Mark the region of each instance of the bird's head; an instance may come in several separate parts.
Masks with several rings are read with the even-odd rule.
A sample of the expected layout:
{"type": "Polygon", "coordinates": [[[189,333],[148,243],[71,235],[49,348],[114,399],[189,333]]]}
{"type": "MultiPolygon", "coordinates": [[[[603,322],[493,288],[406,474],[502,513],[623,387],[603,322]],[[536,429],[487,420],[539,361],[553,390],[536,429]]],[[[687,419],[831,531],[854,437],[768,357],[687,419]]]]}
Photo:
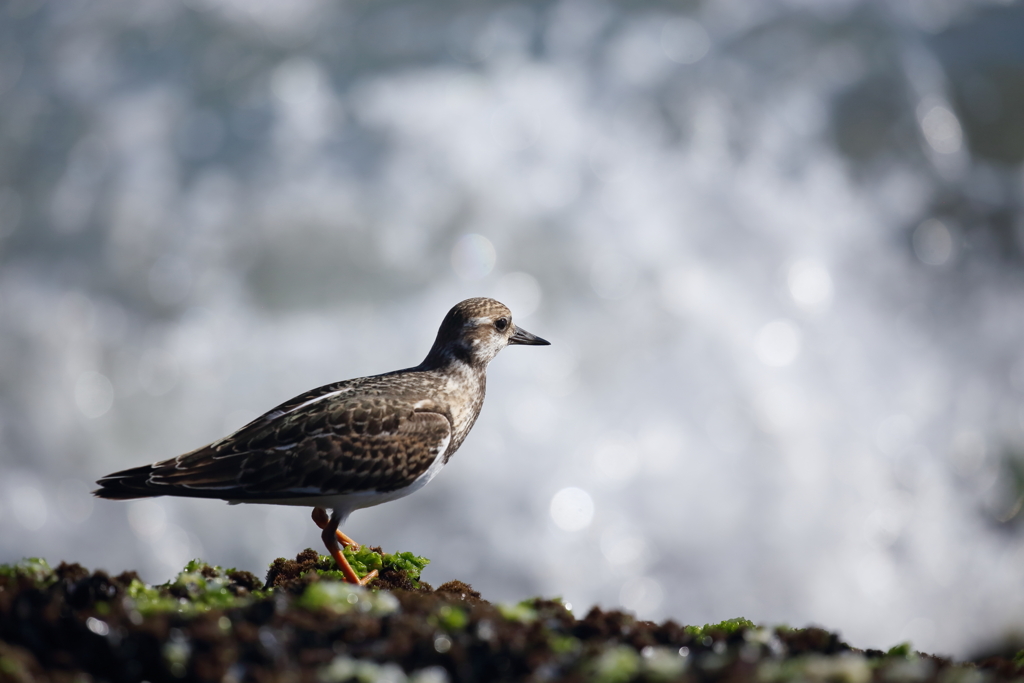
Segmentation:
{"type": "Polygon", "coordinates": [[[511,311],[503,304],[493,299],[480,297],[465,300],[453,307],[444,318],[433,346],[424,364],[442,364],[456,360],[478,367],[485,367],[506,345],[549,345],[549,342],[518,327],[513,323],[511,311]]]}

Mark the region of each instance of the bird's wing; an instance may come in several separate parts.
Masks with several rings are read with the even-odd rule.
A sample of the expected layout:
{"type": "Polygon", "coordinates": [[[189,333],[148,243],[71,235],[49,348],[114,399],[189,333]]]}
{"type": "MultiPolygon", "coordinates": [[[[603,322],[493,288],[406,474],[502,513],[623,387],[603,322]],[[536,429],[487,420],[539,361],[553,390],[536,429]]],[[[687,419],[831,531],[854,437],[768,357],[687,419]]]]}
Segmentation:
{"type": "Polygon", "coordinates": [[[99,481],[98,497],[129,498],[163,495],[221,498],[234,501],[286,499],[334,495],[360,491],[386,492],[404,488],[424,474],[437,457],[443,456],[451,439],[451,422],[436,406],[380,396],[350,397],[343,393],[296,398],[256,420],[229,437],[173,459],[112,474],[99,481]]]}

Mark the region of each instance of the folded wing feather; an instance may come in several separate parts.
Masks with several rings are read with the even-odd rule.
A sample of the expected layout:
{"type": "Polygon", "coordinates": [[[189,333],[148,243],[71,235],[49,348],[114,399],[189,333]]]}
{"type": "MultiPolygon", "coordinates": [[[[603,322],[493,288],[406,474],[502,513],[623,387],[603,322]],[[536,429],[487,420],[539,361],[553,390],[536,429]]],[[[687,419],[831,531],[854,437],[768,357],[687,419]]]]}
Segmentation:
{"type": "Polygon", "coordinates": [[[229,439],[219,441],[177,458],[112,474],[100,481],[99,497],[130,498],[165,495],[270,501],[302,495],[330,495],[361,491],[389,492],[408,486],[427,470],[450,440],[451,422],[435,405],[415,405],[399,399],[380,397],[348,398],[338,395],[326,400],[308,402],[284,413],[278,409],[240,429],[229,439]]]}

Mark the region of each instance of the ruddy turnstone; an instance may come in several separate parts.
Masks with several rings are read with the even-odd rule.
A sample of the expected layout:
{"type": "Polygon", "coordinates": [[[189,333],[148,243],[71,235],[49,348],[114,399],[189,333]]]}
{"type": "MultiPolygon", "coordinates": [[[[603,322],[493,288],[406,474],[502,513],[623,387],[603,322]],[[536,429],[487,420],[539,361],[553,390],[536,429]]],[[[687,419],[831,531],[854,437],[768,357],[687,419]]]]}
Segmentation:
{"type": "Polygon", "coordinates": [[[409,495],[430,481],[461,445],[477,419],[484,400],[487,364],[507,345],[549,345],[546,341],[514,325],[509,308],[491,298],[470,298],[454,306],[445,317],[430,351],[420,366],[326,385],[285,402],[226,437],[175,458],[114,473],[98,480],[97,497],[120,500],[168,495],[222,499],[232,503],[262,503],[313,507],[313,519],[322,530],[322,540],[349,582],[366,584],[376,572],[360,580],[347,561],[339,545],[359,547],[338,529],[351,512],[409,495]]]}

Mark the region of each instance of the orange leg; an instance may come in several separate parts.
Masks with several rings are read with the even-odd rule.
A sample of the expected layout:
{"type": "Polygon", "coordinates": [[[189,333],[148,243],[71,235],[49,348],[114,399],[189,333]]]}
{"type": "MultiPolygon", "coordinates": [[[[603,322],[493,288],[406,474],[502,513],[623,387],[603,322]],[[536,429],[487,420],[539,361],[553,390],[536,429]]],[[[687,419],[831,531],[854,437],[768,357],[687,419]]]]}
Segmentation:
{"type": "MultiPolygon", "coordinates": [[[[329,522],[329,517],[327,513],[323,508],[315,507],[312,513],[312,518],[319,528],[325,529],[329,522]]],[[[353,551],[357,551],[362,547],[357,543],[338,529],[336,533],[337,538],[343,547],[351,547],[353,551]]]]}
{"type": "MultiPolygon", "coordinates": [[[[329,520],[322,527],[322,539],[329,552],[344,575],[347,582],[359,585],[365,585],[378,575],[378,571],[374,570],[360,579],[348,562],[339,546],[338,527],[340,520],[336,514],[332,514],[329,520]]],[[[323,517],[327,514],[320,508],[315,508],[313,519],[319,524],[317,510],[323,517]]]]}

